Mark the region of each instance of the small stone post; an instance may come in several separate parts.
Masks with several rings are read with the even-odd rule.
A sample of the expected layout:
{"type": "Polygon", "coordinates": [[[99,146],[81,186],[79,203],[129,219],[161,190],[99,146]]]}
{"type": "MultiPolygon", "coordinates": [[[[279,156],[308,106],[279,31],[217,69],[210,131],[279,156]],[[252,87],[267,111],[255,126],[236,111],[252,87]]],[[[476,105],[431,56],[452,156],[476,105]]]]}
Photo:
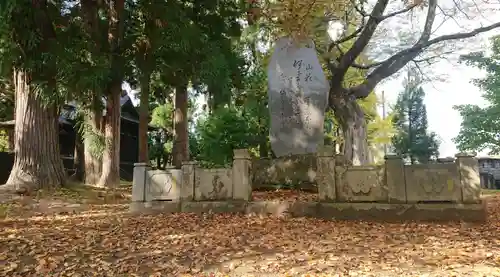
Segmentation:
{"type": "Polygon", "coordinates": [[[474,203],[481,203],[480,195],[481,191],[479,169],[477,160],[473,154],[460,153],[456,155],[456,164],[457,164],[460,177],[460,183],[462,191],[462,201],[469,204],[474,203]]]}
{"type": "Polygon", "coordinates": [[[319,201],[324,202],[336,202],[336,179],[335,168],[336,164],[335,149],[327,147],[323,147],[317,151],[317,171],[316,180],[318,188],[319,201]]]}
{"type": "Polygon", "coordinates": [[[250,201],[252,192],[251,171],[251,166],[252,166],[250,154],[247,149],[235,149],[234,152],[232,172],[232,182],[233,187],[232,191],[233,193],[232,197],[234,201],[235,200],[250,201]]]}
{"type": "Polygon", "coordinates": [[[195,168],[197,163],[193,161],[187,161],[182,163],[182,181],[180,191],[180,200],[183,201],[193,201],[194,199],[194,195],[195,173],[195,168]]]}
{"type": "Polygon", "coordinates": [[[388,198],[389,203],[407,203],[406,179],[405,181],[404,164],[401,156],[396,155],[385,155],[386,184],[388,191],[388,198]]]}
{"type": "Polygon", "coordinates": [[[150,167],[147,163],[135,163],[134,166],[133,174],[132,197],[132,202],[142,202],[146,201],[148,191],[146,189],[146,174],[150,167]]]}

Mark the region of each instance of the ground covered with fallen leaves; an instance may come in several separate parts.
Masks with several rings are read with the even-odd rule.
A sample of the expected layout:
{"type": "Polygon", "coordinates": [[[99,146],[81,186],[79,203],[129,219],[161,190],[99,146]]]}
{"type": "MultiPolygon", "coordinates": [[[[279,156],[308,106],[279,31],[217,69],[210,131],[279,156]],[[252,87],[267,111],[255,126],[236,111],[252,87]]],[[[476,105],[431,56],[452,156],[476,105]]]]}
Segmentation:
{"type": "MultiPolygon", "coordinates": [[[[0,208],[0,276],[385,276],[500,276],[500,195],[489,194],[486,198],[489,214],[489,221],[481,226],[463,223],[443,224],[404,223],[396,224],[351,221],[328,221],[305,218],[282,218],[235,215],[206,215],[184,214],[132,216],[127,213],[128,193],[121,191],[106,192],[98,191],[87,192],[68,190],[62,193],[30,197],[21,197],[4,200],[0,208]]],[[[254,195],[254,199],[304,199],[312,196],[300,196],[298,192],[259,193],[254,195]]]]}

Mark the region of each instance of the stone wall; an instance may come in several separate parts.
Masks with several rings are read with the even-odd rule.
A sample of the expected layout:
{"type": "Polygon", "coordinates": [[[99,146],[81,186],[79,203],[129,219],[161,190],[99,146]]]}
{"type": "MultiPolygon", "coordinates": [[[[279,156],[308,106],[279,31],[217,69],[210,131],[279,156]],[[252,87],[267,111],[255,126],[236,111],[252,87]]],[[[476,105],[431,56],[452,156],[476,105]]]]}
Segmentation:
{"type": "Polygon", "coordinates": [[[322,149],[314,156],[308,155],[301,158],[294,157],[282,158],[260,166],[276,170],[266,172],[252,161],[247,149],[235,150],[232,168],[205,169],[198,166],[197,162],[185,162],[181,169],[151,170],[144,164],[136,164],[134,172],[133,193],[131,209],[137,211],[147,209],[175,212],[236,212],[274,214],[286,214],[294,216],[311,216],[334,219],[362,218],[367,219],[383,219],[385,213],[396,220],[452,220],[483,221],[485,217],[485,209],[480,197],[480,188],[478,164],[474,156],[458,154],[456,159],[442,161],[438,163],[417,165],[405,165],[399,156],[387,156],[384,165],[376,166],[350,166],[328,149],[322,149]],[[307,179],[317,185],[318,202],[262,201],[253,201],[251,194],[254,181],[269,175],[272,181],[307,179]]]}
{"type": "MultiPolygon", "coordinates": [[[[404,165],[403,160],[396,156],[387,156],[384,166],[334,166],[324,166],[326,171],[331,173],[318,186],[320,202],[359,202],[402,203],[480,203],[480,188],[478,164],[474,156],[458,154],[456,161],[446,161],[439,163],[411,165],[404,165]]],[[[321,157],[325,160],[334,160],[333,154],[328,157],[321,157]]]]}
{"type": "Polygon", "coordinates": [[[251,184],[249,180],[251,163],[249,154],[247,150],[234,150],[234,159],[232,168],[224,168],[208,169],[202,168],[195,162],[184,162],[181,169],[169,168],[162,170],[151,170],[147,164],[141,163],[135,164],[132,197],[132,202],[170,201],[174,202],[183,201],[219,201],[239,199],[242,200],[250,200],[251,194],[251,184]]]}
{"type": "MultiPolygon", "coordinates": [[[[264,189],[272,186],[281,185],[291,186],[305,190],[317,192],[317,155],[311,154],[307,154],[303,155],[293,155],[274,159],[268,158],[252,159],[252,170],[251,174],[252,184],[254,190],[264,189]]],[[[345,163],[342,159],[341,155],[335,155],[336,163],[340,165],[345,163]]]]}

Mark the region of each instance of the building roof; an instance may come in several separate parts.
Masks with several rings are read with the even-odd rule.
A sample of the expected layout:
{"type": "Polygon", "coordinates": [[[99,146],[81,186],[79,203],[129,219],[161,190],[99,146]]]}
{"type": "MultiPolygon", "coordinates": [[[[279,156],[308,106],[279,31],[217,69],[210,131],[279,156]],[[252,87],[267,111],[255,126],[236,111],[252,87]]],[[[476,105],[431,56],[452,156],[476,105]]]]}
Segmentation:
{"type": "Polygon", "coordinates": [[[481,157],[477,157],[478,160],[500,160],[500,156],[483,156],[481,157]]]}
{"type": "MultiPolygon", "coordinates": [[[[132,102],[130,97],[125,93],[120,100],[120,104],[122,111],[121,118],[128,121],[133,122],[138,124],[139,120],[138,119],[139,115],[132,102]],[[123,109],[130,104],[130,108],[127,108],[125,112],[123,109]]],[[[73,125],[75,118],[75,114],[73,111],[77,109],[77,104],[75,101],[71,101],[64,105],[67,107],[71,107],[73,109],[65,109],[69,112],[62,111],[59,117],[59,123],[67,125],[73,125]]],[[[12,128],[15,124],[15,120],[8,120],[10,121],[0,122],[0,127],[7,127],[12,128]]],[[[156,127],[149,125],[147,129],[157,129],[156,127]]],[[[106,101],[103,97],[103,105],[106,105],[106,101]]],[[[106,109],[103,109],[103,115],[107,114],[106,113],[106,109]]]]}

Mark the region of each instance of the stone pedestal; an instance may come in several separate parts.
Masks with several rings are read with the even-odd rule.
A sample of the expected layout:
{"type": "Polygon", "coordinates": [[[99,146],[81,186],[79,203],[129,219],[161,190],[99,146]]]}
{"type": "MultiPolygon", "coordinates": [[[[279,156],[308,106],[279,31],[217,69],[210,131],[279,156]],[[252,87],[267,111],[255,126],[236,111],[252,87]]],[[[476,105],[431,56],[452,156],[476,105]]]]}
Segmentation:
{"type": "Polygon", "coordinates": [[[197,163],[193,161],[182,162],[182,180],[180,190],[180,200],[183,201],[192,201],[194,200],[195,178],[195,168],[197,163]]]}
{"type": "Polygon", "coordinates": [[[336,190],[335,163],[336,165],[335,149],[331,148],[324,147],[317,151],[317,171],[316,180],[318,187],[319,201],[326,202],[332,202],[336,201],[336,190]]]}
{"type": "Polygon", "coordinates": [[[456,164],[457,164],[460,177],[460,183],[462,191],[462,199],[463,203],[480,203],[481,201],[480,197],[481,191],[479,170],[478,166],[478,162],[474,155],[465,153],[461,153],[456,155],[456,164]]]}
{"type": "Polygon", "coordinates": [[[406,203],[407,201],[406,184],[404,172],[404,165],[403,161],[401,157],[397,155],[385,155],[386,184],[388,191],[388,199],[389,203],[406,203]]]}
{"type": "Polygon", "coordinates": [[[132,201],[135,202],[142,202],[146,201],[147,196],[146,193],[147,193],[146,186],[146,173],[150,168],[150,166],[146,163],[135,163],[134,166],[133,174],[132,197],[132,201]]]}
{"type": "Polygon", "coordinates": [[[251,170],[251,159],[249,151],[246,149],[235,149],[233,162],[232,175],[233,180],[232,181],[233,187],[232,191],[233,193],[232,198],[235,200],[240,200],[247,201],[251,200],[252,189],[251,170]]]}

